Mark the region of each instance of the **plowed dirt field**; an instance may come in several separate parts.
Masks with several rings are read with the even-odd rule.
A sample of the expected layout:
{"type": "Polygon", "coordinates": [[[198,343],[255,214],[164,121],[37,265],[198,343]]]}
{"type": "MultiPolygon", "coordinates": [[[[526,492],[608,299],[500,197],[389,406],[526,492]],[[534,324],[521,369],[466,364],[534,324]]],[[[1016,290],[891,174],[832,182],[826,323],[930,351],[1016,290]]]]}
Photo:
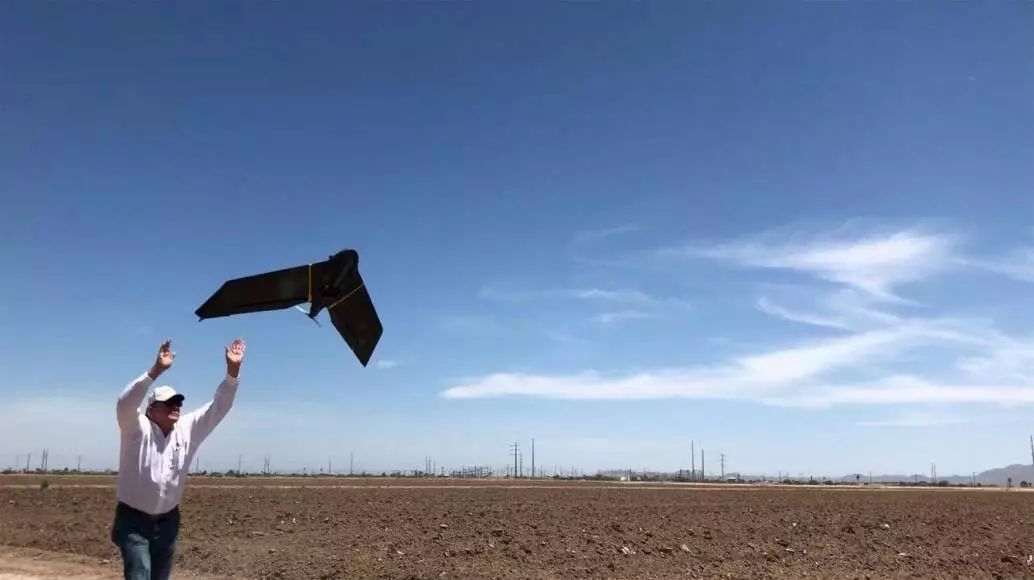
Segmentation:
{"type": "MultiPolygon", "coordinates": [[[[775,487],[506,482],[321,479],[194,479],[187,486],[177,572],[200,577],[308,579],[325,578],[955,578],[1034,578],[1034,494],[1016,491],[964,490],[786,488],[775,487]]],[[[4,551],[0,549],[0,576],[15,573],[12,554],[21,557],[23,578],[45,578],[40,550],[65,554],[62,571],[72,556],[88,567],[79,577],[100,577],[118,572],[119,556],[107,539],[114,502],[113,481],[106,478],[49,478],[52,486],[41,490],[35,477],[0,477],[0,544],[9,556],[5,571],[4,551]],[[27,551],[36,555],[35,577],[24,570],[27,551]]]]}

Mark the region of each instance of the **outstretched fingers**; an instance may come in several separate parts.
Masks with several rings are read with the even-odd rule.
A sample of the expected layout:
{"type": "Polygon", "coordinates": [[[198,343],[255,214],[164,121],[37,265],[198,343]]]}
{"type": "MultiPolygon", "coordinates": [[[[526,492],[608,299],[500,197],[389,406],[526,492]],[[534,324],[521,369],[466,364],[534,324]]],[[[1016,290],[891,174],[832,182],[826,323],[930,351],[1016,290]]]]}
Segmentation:
{"type": "Polygon", "coordinates": [[[155,363],[156,367],[164,370],[171,366],[175,358],[175,353],[171,349],[171,339],[167,338],[160,346],[155,363]]]}
{"type": "Polygon", "coordinates": [[[241,337],[236,337],[231,344],[226,346],[227,353],[231,353],[239,354],[243,352],[246,345],[244,341],[241,337]]]}

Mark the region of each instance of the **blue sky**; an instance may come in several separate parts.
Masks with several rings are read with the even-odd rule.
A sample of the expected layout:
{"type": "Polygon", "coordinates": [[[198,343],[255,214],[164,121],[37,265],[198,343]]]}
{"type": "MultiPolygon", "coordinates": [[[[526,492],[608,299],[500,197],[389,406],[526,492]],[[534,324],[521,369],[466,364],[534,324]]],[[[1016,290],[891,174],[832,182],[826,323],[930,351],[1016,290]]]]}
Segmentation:
{"type": "Polygon", "coordinates": [[[688,467],[690,440],[707,449],[709,472],[725,452],[729,471],[840,474],[854,471],[963,473],[1028,460],[1029,407],[1034,400],[1034,195],[1034,59],[1029,48],[1030,3],[754,3],[751,9],[718,3],[363,3],[104,3],[9,3],[0,22],[0,189],[4,196],[0,328],[0,466],[49,446],[51,464],[113,465],[118,452],[113,401],[126,382],[147,368],[161,339],[171,337],[179,358],[166,381],[186,393],[188,408],[207,401],[223,372],[222,346],[242,334],[249,346],[237,406],[199,454],[204,467],[261,466],[264,454],[281,470],[354,460],[357,469],[421,469],[428,454],[440,465],[506,464],[509,443],[535,440],[539,466],[672,469],[688,467]],[[320,259],[347,246],[360,250],[362,271],[387,329],[372,364],[362,369],[328,323],[319,329],[296,310],[198,322],[192,312],[224,279],[320,259]]]}

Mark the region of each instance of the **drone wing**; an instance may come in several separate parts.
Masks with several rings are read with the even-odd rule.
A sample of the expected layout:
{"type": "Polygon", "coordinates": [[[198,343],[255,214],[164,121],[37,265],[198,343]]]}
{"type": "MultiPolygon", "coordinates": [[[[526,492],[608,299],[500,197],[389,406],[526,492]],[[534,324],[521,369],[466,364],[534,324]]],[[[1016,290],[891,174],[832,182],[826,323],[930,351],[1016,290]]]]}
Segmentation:
{"type": "Polygon", "coordinates": [[[371,298],[359,272],[356,270],[352,279],[354,286],[339,299],[327,306],[331,322],[363,366],[366,367],[383,333],[382,325],[371,298]]]}
{"type": "Polygon", "coordinates": [[[235,315],[283,309],[309,302],[312,280],[321,280],[327,262],[321,262],[252,275],[226,281],[216,292],[194,312],[201,320],[235,315]]]}

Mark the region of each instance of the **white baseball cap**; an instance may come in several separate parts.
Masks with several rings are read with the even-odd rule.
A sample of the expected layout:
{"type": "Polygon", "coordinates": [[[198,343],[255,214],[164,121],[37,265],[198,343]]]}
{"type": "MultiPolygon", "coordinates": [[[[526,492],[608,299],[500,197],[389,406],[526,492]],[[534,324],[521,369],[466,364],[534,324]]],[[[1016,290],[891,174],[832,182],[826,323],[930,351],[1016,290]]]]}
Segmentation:
{"type": "Polygon", "coordinates": [[[166,402],[175,399],[179,399],[180,404],[185,399],[184,395],[177,393],[171,386],[163,385],[154,389],[150,395],[147,403],[150,405],[156,402],[166,402]]]}

